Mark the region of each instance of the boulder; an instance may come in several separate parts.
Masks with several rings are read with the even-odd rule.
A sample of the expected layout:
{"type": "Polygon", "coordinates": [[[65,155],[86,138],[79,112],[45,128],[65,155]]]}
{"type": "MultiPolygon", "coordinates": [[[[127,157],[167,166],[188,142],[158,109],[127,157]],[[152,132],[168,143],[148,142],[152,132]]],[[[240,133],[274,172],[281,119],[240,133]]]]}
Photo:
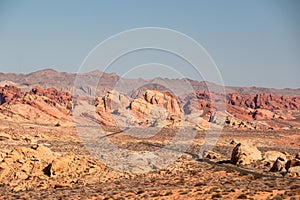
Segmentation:
{"type": "Polygon", "coordinates": [[[207,151],[205,152],[204,153],[204,157],[210,159],[220,159],[221,157],[221,155],[215,152],[211,151],[207,151]]]}
{"type": "Polygon", "coordinates": [[[98,165],[94,161],[81,156],[79,156],[73,153],[67,153],[60,156],[53,160],[51,164],[47,167],[46,172],[50,177],[60,178],[65,180],[65,182],[76,182],[80,176],[86,176],[87,174],[96,173],[102,170],[104,170],[104,168],[98,165]]]}
{"type": "Polygon", "coordinates": [[[300,166],[294,166],[296,167],[291,167],[289,168],[287,173],[292,176],[300,176],[300,166]]]}
{"type": "Polygon", "coordinates": [[[287,160],[287,154],[282,152],[274,151],[268,151],[264,153],[263,156],[263,160],[267,162],[275,162],[279,157],[283,159],[283,160],[287,160]]]}
{"type": "Polygon", "coordinates": [[[249,164],[256,161],[261,160],[262,158],[261,152],[254,146],[249,144],[242,143],[238,143],[234,148],[231,155],[231,163],[235,164],[236,165],[244,165],[249,164]]]}
{"type": "Polygon", "coordinates": [[[299,160],[295,158],[291,159],[286,162],[286,167],[285,167],[287,170],[292,167],[300,166],[300,160],[299,160]]]}
{"type": "Polygon", "coordinates": [[[278,157],[270,170],[272,172],[286,172],[286,166],[287,160],[281,157],[278,157]]]}
{"type": "Polygon", "coordinates": [[[60,157],[59,157],[52,161],[51,165],[50,166],[50,176],[53,176],[65,173],[66,172],[69,170],[69,165],[71,161],[72,163],[72,157],[69,155],[65,155],[60,157]]]}
{"type": "Polygon", "coordinates": [[[300,152],[298,152],[295,157],[295,158],[300,160],[300,152]]]}

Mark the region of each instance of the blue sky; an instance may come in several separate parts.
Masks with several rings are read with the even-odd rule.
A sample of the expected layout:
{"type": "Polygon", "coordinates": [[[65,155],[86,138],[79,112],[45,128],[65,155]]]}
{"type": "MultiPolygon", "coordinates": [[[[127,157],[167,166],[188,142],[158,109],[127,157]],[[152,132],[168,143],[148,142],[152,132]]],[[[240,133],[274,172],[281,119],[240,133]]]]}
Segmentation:
{"type": "MultiPolygon", "coordinates": [[[[74,0],[66,1],[0,0],[0,72],[11,72],[26,73],[45,68],[51,68],[61,71],[76,72],[86,56],[100,42],[113,35],[126,30],[141,27],[162,27],[177,30],[193,38],[207,50],[217,65],[226,85],[239,86],[257,86],[281,88],[300,88],[300,1],[294,0],[281,1],[277,0],[230,1],[167,1],[139,1],[118,1],[114,0],[106,1],[78,1],[74,0]]],[[[167,70],[159,74],[157,69],[152,75],[149,69],[142,77],[146,78],[157,76],[167,76],[167,70]]],[[[127,70],[116,67],[115,71],[121,74],[127,70]]],[[[186,72],[186,76],[193,78],[193,72],[186,72]]]]}

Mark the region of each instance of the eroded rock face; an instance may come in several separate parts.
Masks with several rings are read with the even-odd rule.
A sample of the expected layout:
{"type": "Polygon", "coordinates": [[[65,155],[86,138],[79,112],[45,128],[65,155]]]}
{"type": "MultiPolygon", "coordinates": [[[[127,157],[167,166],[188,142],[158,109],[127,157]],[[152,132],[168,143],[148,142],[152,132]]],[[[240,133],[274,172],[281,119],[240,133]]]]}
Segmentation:
{"type": "Polygon", "coordinates": [[[181,110],[179,106],[177,98],[174,97],[171,93],[167,92],[162,92],[155,90],[147,90],[143,96],[145,101],[146,100],[149,103],[153,105],[158,105],[166,110],[171,113],[180,115],[181,110]]]}
{"type": "Polygon", "coordinates": [[[71,100],[72,102],[71,94],[67,92],[58,91],[57,89],[53,88],[44,89],[40,87],[36,87],[31,90],[30,92],[26,93],[21,92],[21,89],[16,87],[16,86],[11,85],[7,85],[3,87],[0,87],[0,105],[7,103],[13,104],[14,103],[18,100],[23,100],[23,97],[27,95],[34,95],[46,97],[51,100],[57,103],[67,105],[71,100]]]}
{"type": "Polygon", "coordinates": [[[288,169],[292,167],[295,167],[300,166],[300,160],[296,158],[291,158],[293,159],[289,159],[286,163],[286,169],[288,169]]]}
{"type": "Polygon", "coordinates": [[[103,125],[113,126],[117,126],[119,121],[126,121],[126,116],[130,117],[129,112],[128,114],[128,109],[130,102],[128,97],[127,96],[116,91],[108,91],[104,97],[100,97],[96,98],[96,102],[95,107],[96,105],[96,111],[99,117],[99,122],[103,125]],[[123,119],[118,120],[117,117],[123,115],[123,119]]]}
{"type": "Polygon", "coordinates": [[[70,93],[66,92],[59,91],[53,88],[43,89],[39,87],[34,88],[29,92],[24,93],[18,88],[14,86],[6,86],[4,87],[0,87],[0,115],[11,121],[23,121],[33,123],[46,123],[53,124],[68,125],[72,124],[72,119],[70,115],[72,108],[72,99],[70,93]]]}
{"type": "Polygon", "coordinates": [[[152,122],[154,120],[159,121],[163,121],[165,120],[170,121],[172,125],[175,125],[180,122],[181,112],[180,106],[179,106],[177,98],[172,95],[168,92],[162,92],[155,90],[147,90],[140,98],[133,100],[130,104],[130,108],[133,113],[135,113],[136,116],[140,118],[144,118],[150,117],[152,122]]]}
{"type": "MultiPolygon", "coordinates": [[[[274,120],[293,120],[297,119],[290,112],[297,112],[300,107],[300,97],[289,97],[270,94],[258,94],[254,95],[248,94],[230,93],[226,95],[227,102],[226,109],[227,115],[226,126],[228,126],[237,129],[254,129],[261,130],[274,129],[272,130],[281,129],[288,129],[292,127],[284,127],[283,124],[278,123],[274,120]],[[262,123],[258,123],[255,121],[265,121],[262,123]]],[[[220,94],[209,93],[203,92],[197,92],[194,94],[192,94],[181,97],[181,102],[184,113],[188,115],[196,113],[200,110],[204,111],[202,116],[209,115],[214,113],[214,106],[211,102],[212,94],[214,97],[214,99],[221,99],[220,94]]]]}
{"type": "MultiPolygon", "coordinates": [[[[276,119],[291,120],[296,119],[286,111],[298,110],[300,107],[300,97],[289,97],[270,94],[261,94],[251,95],[245,94],[233,93],[227,95],[227,100],[228,104],[227,107],[227,111],[239,119],[244,120],[250,121],[255,120],[271,120],[276,119]]],[[[269,123],[273,125],[264,124],[266,125],[258,124],[252,127],[256,129],[270,129],[285,128],[280,126],[274,126],[274,121],[269,123]]]]}
{"type": "MultiPolygon", "coordinates": [[[[170,93],[157,90],[146,90],[145,92],[139,91],[141,95],[133,100],[126,96],[116,91],[109,92],[103,97],[96,99],[96,111],[98,114],[100,123],[104,125],[115,126],[119,124],[126,126],[139,126],[143,127],[152,126],[160,126],[177,125],[197,126],[202,130],[206,130],[216,121],[214,118],[216,111],[211,102],[211,97],[220,101],[222,96],[204,91],[198,91],[193,94],[180,97],[176,97],[170,93]]],[[[296,129],[300,127],[297,121],[297,112],[300,107],[300,97],[287,97],[275,95],[260,94],[256,95],[251,95],[235,93],[231,93],[226,96],[227,100],[225,125],[235,129],[251,129],[264,130],[271,129],[275,130],[280,129],[296,129]],[[280,123],[286,120],[291,120],[292,124],[280,123]]],[[[70,125],[72,120],[71,113],[74,107],[71,94],[67,92],[63,92],[53,88],[44,89],[40,87],[35,87],[29,92],[24,93],[18,88],[14,86],[5,86],[0,88],[0,105],[4,105],[0,108],[0,113],[8,117],[13,121],[22,120],[38,123],[48,122],[52,124],[70,125]]]]}
{"type": "Polygon", "coordinates": [[[243,143],[238,143],[235,147],[232,152],[231,158],[231,162],[236,165],[245,165],[262,159],[262,157],[261,153],[255,146],[243,143]]]}
{"type": "Polygon", "coordinates": [[[119,177],[122,173],[111,171],[103,165],[93,159],[76,155],[73,153],[68,153],[61,155],[58,153],[52,151],[47,147],[39,145],[31,148],[25,147],[18,147],[11,151],[0,155],[0,184],[5,184],[15,192],[36,189],[34,190],[58,187],[71,187],[72,184],[80,181],[87,183],[94,183],[104,181],[110,178],[119,177]]]}
{"type": "Polygon", "coordinates": [[[21,98],[23,95],[23,94],[20,89],[15,86],[9,85],[5,85],[4,87],[0,87],[0,105],[11,103],[13,103],[17,101],[17,99],[21,98]]]}
{"type": "Polygon", "coordinates": [[[34,177],[47,178],[43,171],[44,168],[48,165],[47,163],[51,162],[57,155],[48,148],[43,146],[38,146],[36,149],[24,147],[18,147],[10,152],[5,156],[0,164],[0,182],[6,184],[10,186],[14,186],[15,184],[14,190],[16,191],[28,189],[31,186],[27,186],[23,182],[29,179],[34,177]],[[24,187],[19,187],[22,186],[24,187]]]}
{"type": "Polygon", "coordinates": [[[109,91],[104,97],[96,99],[96,106],[99,111],[104,112],[110,112],[119,113],[127,109],[125,108],[128,107],[130,103],[129,99],[127,96],[116,91],[109,91]]]}
{"type": "Polygon", "coordinates": [[[67,105],[72,99],[71,94],[67,92],[59,91],[58,90],[54,88],[50,88],[44,89],[40,87],[35,87],[28,93],[31,94],[37,95],[39,96],[43,96],[49,98],[51,100],[52,100],[57,103],[67,105]]]}
{"type": "Polygon", "coordinates": [[[168,92],[162,92],[155,90],[148,90],[138,98],[130,101],[128,97],[115,91],[108,92],[104,97],[96,99],[96,111],[100,118],[100,123],[107,125],[114,125],[119,124],[128,120],[127,124],[134,124],[140,126],[158,126],[156,125],[163,126],[171,124],[171,125],[175,125],[180,122],[181,118],[181,110],[179,105],[177,99],[168,92]]]}
{"type": "Polygon", "coordinates": [[[68,183],[75,182],[81,179],[85,176],[84,180],[85,180],[86,183],[91,183],[106,179],[105,176],[100,172],[108,170],[104,167],[98,164],[94,160],[78,156],[76,154],[72,153],[68,153],[54,159],[48,167],[49,172],[48,170],[47,172],[49,176],[54,178],[57,179],[62,179],[66,182],[68,183]],[[95,173],[100,173],[96,175],[95,173]]]}
{"type": "Polygon", "coordinates": [[[244,95],[237,93],[230,93],[232,94],[228,94],[227,97],[228,104],[240,107],[244,107],[255,108],[255,104],[253,100],[253,96],[252,95],[242,94],[244,95]]]}
{"type": "Polygon", "coordinates": [[[228,104],[255,109],[263,109],[274,110],[278,109],[287,110],[295,110],[299,109],[300,105],[300,98],[298,97],[291,97],[281,96],[270,94],[263,94],[251,95],[243,94],[233,93],[228,95],[227,94],[228,104]]]}
{"type": "Polygon", "coordinates": [[[147,90],[141,97],[132,101],[130,105],[131,110],[142,113],[143,114],[149,115],[151,110],[152,106],[156,105],[164,109],[169,113],[171,114],[180,115],[181,111],[180,106],[179,108],[178,100],[168,92],[162,92],[155,90],[147,90]]]}

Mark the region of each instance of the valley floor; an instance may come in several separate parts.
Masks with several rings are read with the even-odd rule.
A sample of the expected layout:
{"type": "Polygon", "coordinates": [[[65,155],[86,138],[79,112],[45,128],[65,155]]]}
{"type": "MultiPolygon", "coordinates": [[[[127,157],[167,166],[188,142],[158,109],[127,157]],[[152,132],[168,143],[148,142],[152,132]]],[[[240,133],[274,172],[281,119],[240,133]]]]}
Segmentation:
{"type": "MultiPolygon", "coordinates": [[[[0,139],[0,150],[2,163],[7,163],[7,168],[0,164],[0,199],[300,199],[300,177],[283,176],[278,172],[269,172],[271,167],[260,161],[247,165],[239,166],[232,165],[229,162],[234,145],[230,144],[232,140],[252,142],[262,152],[271,151],[281,151],[294,155],[300,151],[300,135],[297,130],[267,131],[262,132],[256,131],[242,131],[226,129],[221,133],[217,143],[212,150],[220,156],[215,159],[199,158],[198,153],[208,132],[202,131],[195,131],[196,135],[192,144],[178,159],[164,167],[147,173],[135,173],[117,171],[107,167],[88,152],[77,132],[76,128],[59,126],[55,127],[32,124],[11,124],[7,127],[2,125],[0,139]],[[57,164],[62,165],[63,169],[53,167],[57,164]],[[39,149],[44,156],[35,154],[39,149]],[[48,160],[52,155],[53,159],[48,160]]],[[[105,127],[105,132],[108,139],[122,149],[127,149],[131,151],[144,152],[154,151],[171,141],[177,130],[173,128],[161,130],[159,134],[148,138],[135,138],[114,127],[105,127]]],[[[143,132],[143,128],[135,130],[143,132]]],[[[184,130],[188,133],[190,129],[184,130]]]]}

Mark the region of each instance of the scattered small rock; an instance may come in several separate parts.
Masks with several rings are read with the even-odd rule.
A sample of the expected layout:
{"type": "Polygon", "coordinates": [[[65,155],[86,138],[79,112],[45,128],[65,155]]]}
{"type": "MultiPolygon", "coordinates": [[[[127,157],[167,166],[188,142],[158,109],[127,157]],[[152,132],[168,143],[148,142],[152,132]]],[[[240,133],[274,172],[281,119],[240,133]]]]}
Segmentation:
{"type": "Polygon", "coordinates": [[[221,157],[221,155],[215,152],[211,151],[208,151],[204,153],[204,157],[210,159],[220,159],[221,157]]]}
{"type": "Polygon", "coordinates": [[[242,194],[238,196],[237,199],[247,199],[247,195],[243,194],[242,194]]]}
{"type": "Polygon", "coordinates": [[[0,141],[5,140],[11,139],[11,136],[8,134],[1,132],[0,135],[0,141]]]}

